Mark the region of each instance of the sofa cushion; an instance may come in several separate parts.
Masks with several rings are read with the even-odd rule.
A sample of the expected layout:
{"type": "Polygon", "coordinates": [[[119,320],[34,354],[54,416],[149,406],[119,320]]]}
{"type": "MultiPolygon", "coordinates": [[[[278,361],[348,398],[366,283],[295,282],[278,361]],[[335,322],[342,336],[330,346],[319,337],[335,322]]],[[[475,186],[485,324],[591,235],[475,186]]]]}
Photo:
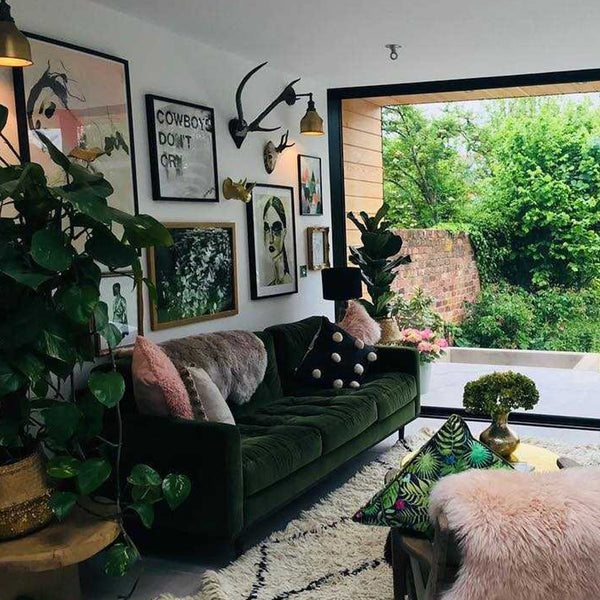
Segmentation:
{"type": "Polygon", "coordinates": [[[373,399],[377,407],[378,421],[382,421],[414,400],[417,394],[417,384],[414,376],[405,373],[389,372],[370,376],[362,386],[356,390],[340,389],[316,389],[312,387],[298,386],[292,390],[295,396],[339,397],[340,396],[363,397],[367,396],[373,399]]]}
{"type": "Polygon", "coordinates": [[[319,330],[323,317],[315,316],[297,322],[269,327],[265,330],[273,336],[281,381],[284,393],[288,393],[288,386],[293,384],[295,371],[302,361],[312,340],[319,330]]]}
{"type": "Polygon", "coordinates": [[[322,453],[322,443],[319,431],[312,427],[290,426],[282,426],[240,425],[242,440],[242,458],[244,489],[245,496],[249,496],[275,483],[320,457],[322,453]]]}
{"type": "Polygon", "coordinates": [[[309,349],[297,370],[296,379],[306,385],[311,385],[322,388],[359,388],[363,382],[371,366],[377,359],[376,347],[367,345],[361,340],[355,338],[340,327],[330,322],[327,318],[323,317],[319,331],[312,341],[309,349]]]}
{"type": "Polygon", "coordinates": [[[279,425],[309,427],[319,432],[322,440],[323,454],[331,451],[357,436],[377,421],[377,409],[375,401],[372,397],[345,395],[325,397],[310,396],[306,397],[285,397],[248,415],[237,417],[237,422],[245,425],[268,426],[275,426],[279,425]]]}

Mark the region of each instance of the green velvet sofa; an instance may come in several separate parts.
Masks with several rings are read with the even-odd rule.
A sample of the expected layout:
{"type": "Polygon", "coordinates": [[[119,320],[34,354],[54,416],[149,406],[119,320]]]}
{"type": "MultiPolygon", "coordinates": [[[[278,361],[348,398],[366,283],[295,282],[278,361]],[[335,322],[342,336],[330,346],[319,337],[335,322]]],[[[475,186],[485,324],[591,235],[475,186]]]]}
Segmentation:
{"type": "Polygon", "coordinates": [[[121,370],[129,374],[127,398],[124,402],[124,462],[126,466],[142,461],[164,472],[175,470],[186,473],[192,478],[193,492],[183,505],[173,513],[166,511],[156,520],[155,528],[174,530],[228,540],[239,544],[245,530],[258,521],[293,500],[347,461],[397,431],[402,432],[404,425],[417,417],[420,409],[418,354],[410,349],[380,347],[374,369],[363,386],[356,390],[338,390],[298,387],[294,374],[321,322],[321,317],[312,317],[295,323],[273,326],[257,334],[265,344],[268,354],[268,365],[265,377],[250,402],[242,406],[231,406],[237,425],[186,421],[136,413],[131,392],[130,364],[121,365],[121,370]]]}

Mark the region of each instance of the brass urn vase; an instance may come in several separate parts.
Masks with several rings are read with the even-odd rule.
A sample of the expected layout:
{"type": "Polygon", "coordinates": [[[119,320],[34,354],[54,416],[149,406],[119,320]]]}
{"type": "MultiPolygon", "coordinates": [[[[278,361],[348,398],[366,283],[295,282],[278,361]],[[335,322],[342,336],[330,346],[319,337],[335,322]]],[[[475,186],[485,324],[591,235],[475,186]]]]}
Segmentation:
{"type": "Polygon", "coordinates": [[[44,466],[41,455],[37,450],[22,460],[20,460],[0,467],[0,540],[5,540],[27,534],[48,524],[52,518],[53,514],[48,502],[51,494],[51,489],[47,484],[44,466]]]}
{"type": "Polygon", "coordinates": [[[509,461],[511,456],[515,452],[520,442],[519,436],[508,427],[508,421],[509,413],[505,412],[492,415],[492,424],[480,434],[480,441],[497,454],[509,461]]]}
{"type": "Polygon", "coordinates": [[[385,318],[378,321],[381,329],[381,337],[378,343],[381,345],[388,345],[393,343],[399,341],[400,337],[400,330],[396,321],[394,318],[385,318]]]}

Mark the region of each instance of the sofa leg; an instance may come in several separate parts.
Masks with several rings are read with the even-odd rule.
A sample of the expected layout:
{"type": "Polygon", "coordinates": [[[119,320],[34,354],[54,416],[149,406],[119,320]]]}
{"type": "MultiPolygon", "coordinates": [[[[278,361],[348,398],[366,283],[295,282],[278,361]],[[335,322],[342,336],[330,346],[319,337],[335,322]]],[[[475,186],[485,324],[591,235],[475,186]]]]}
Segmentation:
{"type": "Polygon", "coordinates": [[[405,430],[404,426],[403,426],[399,428],[398,432],[398,436],[400,441],[404,440],[405,434],[405,430]]]}
{"type": "Polygon", "coordinates": [[[234,540],[233,544],[234,552],[234,558],[236,559],[240,558],[243,554],[245,550],[245,541],[243,537],[244,536],[239,536],[234,540]]]}

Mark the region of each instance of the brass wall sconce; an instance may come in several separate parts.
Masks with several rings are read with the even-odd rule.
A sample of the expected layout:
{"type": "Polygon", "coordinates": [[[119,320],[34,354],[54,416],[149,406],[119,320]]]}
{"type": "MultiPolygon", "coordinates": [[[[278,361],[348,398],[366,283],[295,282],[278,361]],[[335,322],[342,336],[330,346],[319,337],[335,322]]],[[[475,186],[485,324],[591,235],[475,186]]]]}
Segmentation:
{"type": "Polygon", "coordinates": [[[316,111],[312,93],[296,94],[293,86],[301,79],[299,78],[289,83],[284,89],[254,120],[249,123],[244,118],[242,102],[242,94],[244,87],[250,78],[259,70],[265,66],[268,62],[263,62],[244,76],[236,91],[236,101],[237,117],[229,120],[229,130],[237,149],[241,147],[248,133],[259,131],[271,132],[280,129],[280,127],[266,128],[261,125],[262,120],[276,108],[279,104],[284,102],[289,106],[293,106],[299,97],[309,97],[307,112],[301,121],[301,133],[308,135],[323,135],[323,121],[316,111]]]}
{"type": "Polygon", "coordinates": [[[14,20],[11,15],[11,9],[6,0],[0,0],[0,66],[13,67],[26,67],[33,64],[31,54],[30,44],[27,38],[17,27],[14,20]]]}

